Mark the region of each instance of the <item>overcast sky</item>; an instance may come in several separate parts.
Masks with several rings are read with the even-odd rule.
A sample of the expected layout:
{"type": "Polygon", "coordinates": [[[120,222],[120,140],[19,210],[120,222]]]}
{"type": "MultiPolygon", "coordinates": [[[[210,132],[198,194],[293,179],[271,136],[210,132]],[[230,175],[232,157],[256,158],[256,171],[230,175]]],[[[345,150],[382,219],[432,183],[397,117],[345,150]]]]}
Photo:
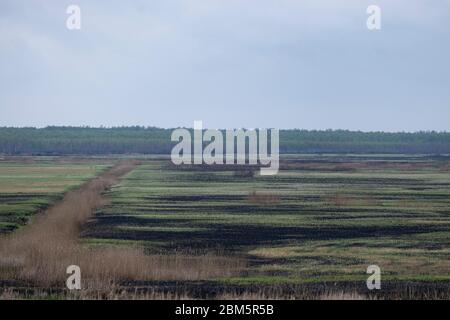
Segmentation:
{"type": "Polygon", "coordinates": [[[149,0],[145,1],[57,0],[0,0],[0,126],[88,125],[93,126],[139,125],[164,127],[193,126],[193,120],[203,120],[205,127],[214,128],[259,127],[282,128],[374,130],[395,131],[450,130],[450,0],[149,0]],[[372,3],[382,8],[382,31],[369,31],[366,26],[366,9],[372,3]],[[75,3],[81,7],[81,30],[67,30],[66,25],[66,7],[75,3]]]}

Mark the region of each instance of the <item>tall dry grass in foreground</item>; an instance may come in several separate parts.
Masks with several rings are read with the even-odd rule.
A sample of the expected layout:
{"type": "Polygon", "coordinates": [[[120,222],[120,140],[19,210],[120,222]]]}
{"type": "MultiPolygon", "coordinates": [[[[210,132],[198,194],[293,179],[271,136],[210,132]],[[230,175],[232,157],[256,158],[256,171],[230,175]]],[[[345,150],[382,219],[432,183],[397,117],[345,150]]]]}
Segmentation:
{"type": "Polygon", "coordinates": [[[208,254],[200,256],[176,255],[145,255],[141,248],[88,248],[80,245],[78,239],[81,227],[92,215],[94,211],[107,203],[102,195],[105,190],[118,183],[121,177],[132,170],[137,163],[128,161],[117,165],[76,190],[68,192],[61,202],[50,208],[43,214],[36,216],[31,223],[19,231],[0,240],[0,280],[13,281],[31,286],[50,287],[64,287],[67,276],[66,269],[69,265],[77,265],[81,268],[83,288],[90,289],[106,289],[121,281],[132,280],[196,280],[236,274],[244,268],[245,264],[242,260],[208,254]]]}
{"type": "Polygon", "coordinates": [[[346,292],[342,291],[328,291],[321,293],[317,293],[305,291],[303,293],[300,289],[300,292],[294,293],[277,292],[274,290],[267,292],[263,290],[260,290],[255,292],[247,291],[242,292],[238,293],[234,292],[230,292],[219,295],[216,298],[220,300],[293,300],[297,299],[306,300],[366,300],[370,298],[368,296],[362,295],[355,291],[346,292]]]}
{"type": "MultiPolygon", "coordinates": [[[[181,289],[180,292],[163,292],[155,290],[148,290],[141,292],[137,290],[133,291],[127,290],[113,285],[105,290],[88,290],[65,292],[64,294],[42,290],[34,290],[27,293],[20,292],[14,289],[7,289],[0,293],[0,300],[11,300],[24,298],[47,299],[55,296],[70,300],[74,299],[81,300],[103,299],[112,300],[193,300],[200,298],[194,297],[181,289]]],[[[254,292],[249,290],[241,292],[229,292],[219,293],[211,298],[221,300],[314,300],[375,300],[375,297],[371,297],[354,292],[332,291],[320,294],[306,293],[298,297],[294,294],[279,293],[273,292],[265,292],[261,290],[254,292]]]]}

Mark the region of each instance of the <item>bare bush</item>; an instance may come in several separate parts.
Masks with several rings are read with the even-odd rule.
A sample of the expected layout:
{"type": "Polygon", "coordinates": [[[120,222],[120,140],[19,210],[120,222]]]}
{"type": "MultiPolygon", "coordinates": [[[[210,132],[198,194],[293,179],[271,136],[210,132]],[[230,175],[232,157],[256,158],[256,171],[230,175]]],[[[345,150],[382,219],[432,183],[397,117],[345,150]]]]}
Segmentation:
{"type": "Polygon", "coordinates": [[[273,194],[266,194],[268,193],[263,194],[259,194],[254,191],[248,195],[247,200],[250,203],[256,205],[274,205],[280,203],[281,199],[279,195],[273,194]]]}

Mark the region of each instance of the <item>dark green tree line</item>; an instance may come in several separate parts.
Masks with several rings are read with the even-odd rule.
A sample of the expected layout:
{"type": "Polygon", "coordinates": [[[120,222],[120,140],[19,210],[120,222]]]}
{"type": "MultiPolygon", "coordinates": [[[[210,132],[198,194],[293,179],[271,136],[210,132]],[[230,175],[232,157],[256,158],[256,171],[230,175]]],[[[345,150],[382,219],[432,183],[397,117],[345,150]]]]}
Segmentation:
{"type": "MultiPolygon", "coordinates": [[[[88,155],[103,154],[169,154],[175,142],[170,141],[172,130],[152,127],[139,127],[98,128],[82,127],[12,128],[0,127],[0,154],[11,155],[67,155],[84,154],[88,155]]],[[[280,153],[391,153],[450,154],[450,133],[444,132],[390,133],[380,132],[361,132],[341,130],[310,131],[305,130],[280,130],[280,153]]]]}

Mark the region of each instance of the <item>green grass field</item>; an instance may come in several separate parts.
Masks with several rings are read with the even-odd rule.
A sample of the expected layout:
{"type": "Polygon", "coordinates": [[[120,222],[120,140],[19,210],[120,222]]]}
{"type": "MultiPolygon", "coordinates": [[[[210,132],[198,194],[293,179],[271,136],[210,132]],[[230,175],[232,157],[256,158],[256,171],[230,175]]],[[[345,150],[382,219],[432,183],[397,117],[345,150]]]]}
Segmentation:
{"type": "MultiPolygon", "coordinates": [[[[245,269],[237,274],[208,279],[200,287],[198,281],[184,281],[184,286],[208,292],[221,288],[249,290],[266,287],[285,288],[297,287],[320,288],[365,288],[367,266],[375,264],[381,268],[383,286],[390,287],[394,298],[402,289],[397,286],[412,283],[427,284],[425,291],[443,287],[446,296],[450,280],[450,159],[445,157],[390,155],[292,155],[283,157],[278,176],[260,176],[258,168],[231,166],[176,166],[160,157],[141,157],[140,164],[106,194],[109,201],[81,231],[82,243],[93,247],[144,247],[147,254],[188,255],[214,254],[246,260],[245,269]]],[[[64,193],[99,174],[118,159],[108,158],[22,157],[3,159],[0,163],[0,233],[7,233],[26,223],[32,215],[62,198],[64,193]]],[[[142,283],[127,282],[127,286],[154,288],[162,287],[167,291],[179,290],[166,281],[153,281],[142,283]]],[[[204,293],[194,291],[193,297],[205,297],[204,293]]],[[[297,297],[312,297],[308,293],[297,297]]]]}
{"type": "Polygon", "coordinates": [[[231,285],[265,285],[337,282],[353,282],[365,285],[367,266],[375,264],[381,267],[383,281],[406,281],[445,282],[450,280],[450,159],[415,156],[392,156],[384,155],[362,156],[305,156],[288,156],[282,161],[279,175],[261,177],[257,169],[254,175],[242,174],[235,168],[221,167],[174,167],[167,161],[145,161],[110,192],[111,204],[97,213],[96,220],[90,224],[84,232],[85,241],[91,245],[132,244],[144,245],[149,252],[226,252],[246,258],[250,263],[242,276],[215,280],[231,285]]]}
{"type": "Polygon", "coordinates": [[[11,232],[27,222],[30,217],[37,212],[46,208],[51,204],[60,199],[65,192],[80,185],[84,182],[90,179],[106,168],[106,164],[91,160],[54,158],[50,157],[22,157],[16,158],[3,159],[0,163],[0,233],[11,232]]]}

